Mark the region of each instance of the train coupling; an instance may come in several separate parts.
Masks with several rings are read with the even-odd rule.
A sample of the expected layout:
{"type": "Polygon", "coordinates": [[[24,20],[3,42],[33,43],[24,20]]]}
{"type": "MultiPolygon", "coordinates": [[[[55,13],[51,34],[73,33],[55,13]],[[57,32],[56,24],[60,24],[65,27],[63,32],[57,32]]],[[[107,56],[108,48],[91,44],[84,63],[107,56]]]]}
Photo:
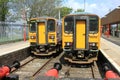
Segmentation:
{"type": "Polygon", "coordinates": [[[80,51],[79,50],[77,55],[79,55],[76,57],[80,58],[84,58],[85,56],[84,57],[84,52],[80,51]]]}

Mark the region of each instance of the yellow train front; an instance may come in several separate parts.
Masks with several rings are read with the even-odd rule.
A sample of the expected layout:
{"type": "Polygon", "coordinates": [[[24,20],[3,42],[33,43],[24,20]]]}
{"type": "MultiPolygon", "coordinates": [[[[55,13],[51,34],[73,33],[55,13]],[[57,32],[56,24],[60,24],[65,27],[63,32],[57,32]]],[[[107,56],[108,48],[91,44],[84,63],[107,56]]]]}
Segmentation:
{"type": "Polygon", "coordinates": [[[65,54],[64,59],[68,62],[78,64],[88,64],[92,63],[97,60],[98,53],[100,48],[100,20],[98,16],[97,15],[84,12],[82,12],[78,13],[70,14],[64,17],[62,23],[63,21],[62,28],[62,46],[65,54]]]}
{"type": "Polygon", "coordinates": [[[32,18],[29,22],[29,40],[31,49],[31,53],[35,54],[33,55],[42,56],[48,56],[53,54],[53,53],[57,54],[61,49],[61,43],[62,45],[61,40],[61,30],[60,32],[61,28],[60,24],[55,18],[47,17],[41,17],[39,18],[32,18]]]}

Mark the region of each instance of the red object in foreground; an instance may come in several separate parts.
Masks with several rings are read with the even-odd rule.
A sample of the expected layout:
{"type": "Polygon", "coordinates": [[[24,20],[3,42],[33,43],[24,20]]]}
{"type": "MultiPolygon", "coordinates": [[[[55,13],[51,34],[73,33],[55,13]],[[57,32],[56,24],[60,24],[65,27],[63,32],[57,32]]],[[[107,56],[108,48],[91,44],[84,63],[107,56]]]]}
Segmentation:
{"type": "Polygon", "coordinates": [[[113,70],[110,70],[106,71],[105,75],[106,79],[115,78],[113,79],[118,79],[119,78],[120,79],[119,75],[112,71],[113,70]]]}
{"type": "Polygon", "coordinates": [[[109,64],[105,63],[104,65],[105,75],[105,80],[111,79],[115,79],[118,80],[116,79],[120,80],[120,76],[112,70],[109,64]]]}
{"type": "Polygon", "coordinates": [[[52,69],[48,71],[45,75],[46,76],[51,76],[57,78],[58,78],[58,70],[54,69],[52,69]]]}
{"type": "Polygon", "coordinates": [[[0,79],[1,79],[9,74],[10,70],[11,69],[7,66],[3,66],[5,67],[1,67],[0,70],[0,79]]]}
{"type": "Polygon", "coordinates": [[[10,72],[13,67],[18,68],[20,67],[20,62],[16,61],[15,62],[14,60],[13,65],[9,66],[6,66],[0,67],[0,80],[5,77],[9,75],[10,72]]]}
{"type": "Polygon", "coordinates": [[[57,78],[58,78],[59,73],[59,69],[60,71],[62,69],[62,65],[59,63],[55,63],[52,69],[48,70],[45,75],[46,76],[51,76],[57,78]]]}

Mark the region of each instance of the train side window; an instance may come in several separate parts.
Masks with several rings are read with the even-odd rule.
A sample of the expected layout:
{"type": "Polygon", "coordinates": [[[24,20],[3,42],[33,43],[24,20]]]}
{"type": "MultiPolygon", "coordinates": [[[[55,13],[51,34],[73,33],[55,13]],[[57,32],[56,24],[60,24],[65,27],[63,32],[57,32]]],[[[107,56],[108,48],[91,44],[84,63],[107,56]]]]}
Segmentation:
{"type": "Polygon", "coordinates": [[[36,23],[34,22],[30,22],[30,32],[36,32],[36,23]]]}
{"type": "Polygon", "coordinates": [[[97,33],[98,31],[99,26],[98,23],[98,17],[96,16],[91,16],[89,19],[89,32],[92,33],[97,33]]]}
{"type": "Polygon", "coordinates": [[[73,32],[74,22],[73,17],[67,17],[64,22],[64,29],[65,33],[72,33],[73,32]]]}

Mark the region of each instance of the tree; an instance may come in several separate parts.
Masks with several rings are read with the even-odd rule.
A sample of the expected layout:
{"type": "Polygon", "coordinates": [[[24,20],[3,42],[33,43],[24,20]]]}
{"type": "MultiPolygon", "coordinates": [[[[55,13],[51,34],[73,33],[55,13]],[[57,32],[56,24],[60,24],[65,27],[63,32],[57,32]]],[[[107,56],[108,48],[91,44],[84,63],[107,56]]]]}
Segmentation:
{"type": "Polygon", "coordinates": [[[41,1],[38,0],[38,2],[36,2],[29,8],[31,9],[30,13],[31,13],[29,18],[34,17],[47,16],[55,17],[58,18],[58,6],[62,5],[61,4],[61,0],[39,0],[41,1]]]}
{"type": "Polygon", "coordinates": [[[62,7],[60,8],[61,16],[62,17],[66,16],[66,15],[71,13],[73,10],[72,8],[66,7],[62,7]]]}
{"type": "Polygon", "coordinates": [[[0,0],[0,21],[5,21],[6,19],[6,15],[7,15],[9,10],[8,5],[9,0],[0,0]]]}
{"type": "Polygon", "coordinates": [[[77,9],[75,12],[75,13],[78,12],[84,12],[84,9],[77,9]]]}
{"type": "Polygon", "coordinates": [[[14,0],[14,4],[13,2],[12,7],[15,9],[13,9],[16,15],[16,17],[21,17],[21,15],[25,15],[26,20],[34,17],[49,16],[58,18],[58,6],[62,5],[61,4],[61,1],[63,0],[14,0]]]}

